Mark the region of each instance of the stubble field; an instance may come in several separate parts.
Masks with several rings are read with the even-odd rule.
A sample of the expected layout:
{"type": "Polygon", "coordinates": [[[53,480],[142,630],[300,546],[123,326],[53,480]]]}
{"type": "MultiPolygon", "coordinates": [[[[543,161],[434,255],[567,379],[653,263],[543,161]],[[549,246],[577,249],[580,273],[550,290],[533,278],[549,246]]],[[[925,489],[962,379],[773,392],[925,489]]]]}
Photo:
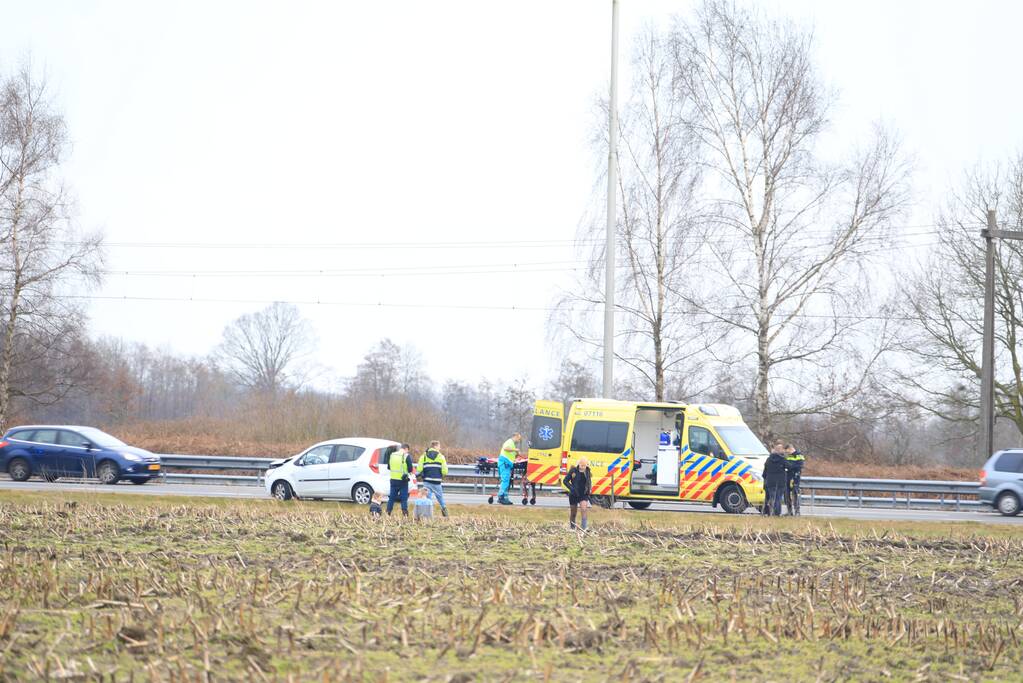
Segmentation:
{"type": "Polygon", "coordinates": [[[886,524],[596,510],[587,535],[567,531],[562,513],[548,510],[453,507],[453,517],[424,525],[370,517],[351,504],[162,499],[7,493],[0,495],[0,680],[348,680],[355,681],[650,680],[1017,680],[1023,660],[1023,539],[1013,526],[886,524]]]}

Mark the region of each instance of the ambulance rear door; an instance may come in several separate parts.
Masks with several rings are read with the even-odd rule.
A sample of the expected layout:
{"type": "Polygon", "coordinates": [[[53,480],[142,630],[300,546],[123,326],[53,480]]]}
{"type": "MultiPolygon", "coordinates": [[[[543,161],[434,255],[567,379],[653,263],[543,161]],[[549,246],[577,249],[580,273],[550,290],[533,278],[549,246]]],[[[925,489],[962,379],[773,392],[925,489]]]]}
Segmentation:
{"type": "Polygon", "coordinates": [[[527,471],[527,478],[531,483],[557,485],[561,479],[560,469],[564,429],[564,406],[560,401],[538,400],[535,405],[531,429],[528,437],[529,443],[527,471]]]}

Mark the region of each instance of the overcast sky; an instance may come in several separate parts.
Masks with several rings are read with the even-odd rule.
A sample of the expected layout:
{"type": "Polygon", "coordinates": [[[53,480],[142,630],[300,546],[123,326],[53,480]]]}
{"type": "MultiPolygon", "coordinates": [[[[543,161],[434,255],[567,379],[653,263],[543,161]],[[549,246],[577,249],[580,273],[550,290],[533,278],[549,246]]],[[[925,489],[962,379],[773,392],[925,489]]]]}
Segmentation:
{"type": "MultiPolygon", "coordinates": [[[[434,378],[529,380],[538,385],[553,372],[546,328],[548,309],[582,263],[572,244],[583,218],[599,200],[601,155],[591,144],[595,100],[607,91],[611,0],[558,0],[502,2],[117,2],[0,0],[0,71],[10,71],[27,53],[50,81],[75,143],[64,176],[78,197],[78,224],[106,235],[110,274],[97,296],[154,298],[150,300],[98,299],[89,303],[92,331],[193,354],[206,354],[218,341],[225,322],[274,300],[297,301],[318,332],[318,360],[339,376],[350,374],[365,351],[382,336],[419,347],[434,378]]],[[[791,1],[759,3],[814,28],[821,75],[841,96],[833,115],[833,138],[852,144],[878,118],[897,129],[916,159],[917,206],[906,225],[930,223],[943,189],[968,166],[1009,156],[1022,144],[1019,39],[1023,2],[791,1]]],[[[668,26],[673,14],[689,12],[691,1],[621,0],[623,91],[632,39],[643,25],[668,26]]]]}

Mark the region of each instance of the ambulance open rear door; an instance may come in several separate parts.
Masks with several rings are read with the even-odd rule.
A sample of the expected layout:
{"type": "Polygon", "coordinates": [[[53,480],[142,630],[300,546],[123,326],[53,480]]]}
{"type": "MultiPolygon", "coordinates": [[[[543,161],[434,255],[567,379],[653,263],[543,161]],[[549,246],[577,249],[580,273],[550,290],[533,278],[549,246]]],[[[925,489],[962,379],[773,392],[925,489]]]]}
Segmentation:
{"type": "Polygon", "coordinates": [[[564,429],[564,405],[557,401],[540,400],[535,403],[534,415],[528,439],[529,443],[527,473],[527,480],[535,484],[557,485],[563,476],[560,472],[564,429]]]}

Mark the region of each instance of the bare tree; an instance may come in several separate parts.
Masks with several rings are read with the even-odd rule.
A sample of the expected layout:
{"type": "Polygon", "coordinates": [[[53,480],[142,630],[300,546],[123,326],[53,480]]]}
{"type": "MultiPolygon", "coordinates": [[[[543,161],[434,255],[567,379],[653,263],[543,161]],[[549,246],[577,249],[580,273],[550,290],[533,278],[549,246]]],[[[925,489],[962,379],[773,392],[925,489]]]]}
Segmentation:
{"type": "Polygon", "coordinates": [[[239,383],[256,391],[273,395],[285,389],[298,387],[303,383],[302,366],[314,348],[313,334],[309,324],[294,305],[277,302],[260,311],[243,315],[225,327],[221,343],[214,356],[239,383]]]}
{"type": "Polygon", "coordinates": [[[891,220],[903,209],[907,198],[907,165],[902,161],[896,141],[879,129],[871,145],[855,154],[852,162],[843,168],[822,163],[815,151],[826,125],[830,99],[812,62],[812,35],[788,22],[770,20],[724,0],[707,0],[691,22],[679,24],[676,31],[676,87],[690,99],[696,112],[692,124],[704,148],[711,174],[706,192],[717,197],[714,236],[706,245],[711,257],[705,291],[689,300],[708,317],[730,328],[737,338],[736,358],[752,357],[754,425],[761,434],[770,434],[772,412],[799,413],[827,412],[860,391],[889,336],[884,329],[862,335],[870,305],[861,269],[874,249],[887,240],[891,220]],[[787,408],[778,405],[787,394],[787,408]]]}
{"type": "MultiPolygon", "coordinates": [[[[707,347],[707,340],[693,333],[693,320],[686,314],[692,310],[683,297],[694,272],[701,237],[697,231],[694,191],[700,179],[697,144],[689,124],[691,106],[687,93],[675,87],[674,60],[670,38],[649,29],[636,42],[633,61],[635,86],[621,116],[619,203],[621,207],[617,232],[619,274],[616,295],[616,358],[640,376],[658,401],[665,398],[669,378],[675,375],[674,387],[680,389],[693,380],[693,366],[685,367],[685,362],[707,347]]],[[[576,304],[603,304],[602,282],[605,257],[604,226],[595,224],[588,235],[593,244],[588,271],[575,292],[563,301],[562,311],[576,304]]],[[[602,341],[574,321],[567,326],[578,340],[595,347],[602,341]]],[[[606,126],[599,141],[607,145],[606,126]]]]}
{"type": "Polygon", "coordinates": [[[528,435],[536,398],[534,392],[525,379],[518,379],[504,387],[497,395],[497,407],[498,427],[508,433],[515,431],[528,435]]]}
{"type": "Polygon", "coordinates": [[[599,382],[595,374],[586,365],[567,358],[562,364],[558,375],[551,385],[551,397],[565,401],[575,398],[593,397],[599,395],[599,382]]]}
{"type": "Polygon", "coordinates": [[[68,293],[73,289],[79,292],[100,281],[101,241],[98,236],[81,236],[70,219],[70,198],[56,175],[68,148],[66,122],[50,98],[45,79],[35,77],[28,62],[17,73],[0,81],[0,316],[0,426],[5,426],[10,415],[12,398],[43,404],[56,402],[71,389],[79,376],[81,354],[74,354],[84,331],[82,314],[68,293]]]}
{"type": "Polygon", "coordinates": [[[399,394],[415,399],[427,399],[430,393],[430,381],[426,374],[422,354],[410,344],[402,347],[388,338],[384,338],[365,355],[348,387],[349,394],[374,400],[386,399],[399,394]]]}
{"type": "MultiPolygon", "coordinates": [[[[987,209],[995,209],[1001,227],[1023,230],[1023,155],[1019,155],[1004,167],[970,173],[959,193],[953,193],[939,218],[939,244],[930,258],[919,269],[908,291],[904,314],[913,321],[913,329],[900,348],[912,362],[911,368],[897,374],[911,404],[921,410],[948,420],[975,426],[979,410],[985,269],[985,245],[979,234],[986,225],[987,209]]],[[[1018,435],[1023,435],[1023,243],[1011,240],[996,241],[995,314],[995,415],[1014,423],[1018,435]]]]}

